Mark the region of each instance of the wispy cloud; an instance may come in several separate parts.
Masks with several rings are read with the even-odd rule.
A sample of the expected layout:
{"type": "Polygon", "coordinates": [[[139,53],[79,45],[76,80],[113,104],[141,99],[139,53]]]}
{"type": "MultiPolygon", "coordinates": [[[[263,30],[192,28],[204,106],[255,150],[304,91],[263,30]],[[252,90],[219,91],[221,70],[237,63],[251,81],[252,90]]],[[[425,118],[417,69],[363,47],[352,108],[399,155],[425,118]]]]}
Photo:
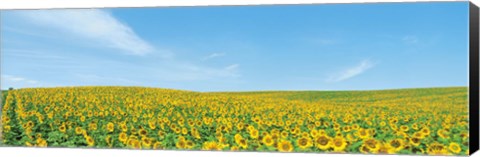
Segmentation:
{"type": "Polygon", "coordinates": [[[137,85],[141,83],[139,82],[123,78],[115,77],[111,77],[101,76],[94,74],[84,74],[76,73],[78,74],[74,74],[78,79],[82,81],[82,83],[89,84],[93,83],[114,84],[120,84],[137,85]]]}
{"type": "Polygon", "coordinates": [[[405,36],[402,38],[402,41],[406,43],[407,44],[415,44],[419,42],[419,40],[417,36],[409,35],[405,36]]]}
{"type": "Polygon", "coordinates": [[[36,51],[24,49],[3,49],[2,51],[3,55],[8,56],[17,57],[21,57],[39,59],[53,59],[62,60],[67,59],[66,57],[57,55],[42,54],[41,51],[36,51]]]}
{"type": "Polygon", "coordinates": [[[86,9],[80,10],[35,10],[18,12],[19,16],[38,26],[48,27],[62,31],[64,33],[84,38],[90,42],[95,43],[99,45],[103,44],[109,47],[120,50],[126,53],[134,55],[144,55],[155,50],[150,44],[141,38],[127,25],[119,21],[108,12],[94,9],[86,9]]]}
{"type": "Polygon", "coordinates": [[[239,66],[239,64],[234,64],[230,65],[224,68],[227,70],[231,70],[229,71],[236,70],[239,66]]]}
{"type": "Polygon", "coordinates": [[[227,77],[237,78],[241,76],[238,71],[238,70],[240,66],[239,64],[232,64],[226,67],[222,70],[220,70],[221,72],[222,73],[227,77]]]}
{"type": "Polygon", "coordinates": [[[1,79],[2,83],[4,82],[8,82],[18,84],[25,84],[34,85],[38,83],[38,81],[29,79],[23,77],[11,75],[8,75],[4,74],[6,75],[1,75],[1,79]]]}
{"type": "Polygon", "coordinates": [[[165,79],[169,81],[200,81],[207,80],[218,79],[237,78],[241,76],[238,71],[239,64],[234,64],[227,66],[223,68],[214,68],[191,64],[187,63],[182,63],[184,64],[175,65],[174,70],[164,69],[155,73],[165,73],[168,75],[162,75],[161,79],[165,79]]]}
{"type": "MultiPolygon", "coordinates": [[[[67,40],[68,44],[75,44],[79,42],[97,45],[85,48],[97,52],[107,52],[119,50],[127,54],[136,55],[148,55],[148,57],[134,57],[131,62],[125,62],[122,57],[105,57],[113,54],[96,55],[91,53],[86,53],[76,50],[67,50],[71,53],[60,53],[61,48],[56,49],[55,43],[44,43],[40,48],[20,46],[3,49],[9,52],[3,54],[9,59],[13,58],[23,61],[31,61],[28,68],[22,65],[23,70],[33,70],[27,72],[36,73],[33,69],[48,69],[48,72],[62,74],[63,78],[46,78],[34,77],[42,82],[34,85],[35,81],[19,77],[5,76],[11,81],[3,81],[2,84],[18,88],[25,87],[33,87],[47,85],[45,81],[56,82],[51,85],[68,85],[77,83],[83,85],[109,84],[116,85],[133,85],[150,84],[147,82],[163,82],[174,83],[182,81],[206,81],[239,78],[239,64],[213,67],[194,63],[185,59],[174,57],[174,51],[165,47],[156,47],[136,34],[133,29],[118,20],[111,13],[101,10],[89,9],[77,10],[35,10],[15,12],[15,16],[19,19],[27,22],[28,26],[18,25],[22,27],[10,27],[6,30],[14,33],[34,37],[45,37],[44,41],[57,41],[65,38],[63,37],[79,39],[74,42],[67,40]],[[112,50],[104,50],[106,44],[112,50]],[[31,82],[28,84],[19,82],[19,80],[31,82]],[[128,75],[124,75],[126,71],[130,71],[128,75]],[[65,76],[65,72],[72,75],[65,76]],[[148,78],[139,76],[149,76],[148,78]]],[[[206,60],[224,56],[226,53],[213,53],[201,59],[206,60]]],[[[27,42],[30,38],[24,38],[27,42]]],[[[86,45],[75,45],[80,47],[86,45]]],[[[14,71],[12,68],[7,70],[14,71]]]]}
{"type": "Polygon", "coordinates": [[[225,56],[227,54],[223,53],[213,53],[203,58],[202,60],[205,60],[203,61],[207,60],[219,57],[225,56]]]}
{"type": "Polygon", "coordinates": [[[346,69],[340,72],[330,76],[326,81],[329,82],[338,82],[346,80],[354,77],[363,73],[369,69],[374,67],[376,65],[367,59],[362,61],[357,65],[353,67],[346,69]]]}

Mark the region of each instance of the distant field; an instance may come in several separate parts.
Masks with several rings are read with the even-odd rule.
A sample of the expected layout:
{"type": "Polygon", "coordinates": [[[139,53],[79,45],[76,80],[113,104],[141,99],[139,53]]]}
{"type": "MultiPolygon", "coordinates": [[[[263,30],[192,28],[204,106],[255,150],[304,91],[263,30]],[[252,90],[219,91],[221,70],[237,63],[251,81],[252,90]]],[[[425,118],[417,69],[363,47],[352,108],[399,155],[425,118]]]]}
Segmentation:
{"type": "Polygon", "coordinates": [[[108,148],[220,150],[231,150],[299,152],[340,152],[386,154],[468,154],[468,112],[467,95],[468,91],[466,87],[430,88],[366,91],[279,91],[257,92],[218,92],[206,93],[154,88],[133,87],[67,87],[63,88],[38,88],[13,90],[9,92],[2,113],[4,144],[16,146],[91,147],[108,148]]]}

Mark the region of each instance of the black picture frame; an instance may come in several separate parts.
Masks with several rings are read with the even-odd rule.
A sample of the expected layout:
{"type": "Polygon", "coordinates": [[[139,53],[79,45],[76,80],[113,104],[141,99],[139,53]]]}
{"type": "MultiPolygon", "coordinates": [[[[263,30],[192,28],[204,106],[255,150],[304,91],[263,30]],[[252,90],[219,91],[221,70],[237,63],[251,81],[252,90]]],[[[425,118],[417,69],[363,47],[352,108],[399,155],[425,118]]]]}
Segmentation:
{"type": "Polygon", "coordinates": [[[479,148],[479,81],[480,83],[479,74],[479,8],[474,3],[470,2],[469,7],[469,121],[469,129],[470,138],[469,145],[470,155],[476,152],[479,148]]]}

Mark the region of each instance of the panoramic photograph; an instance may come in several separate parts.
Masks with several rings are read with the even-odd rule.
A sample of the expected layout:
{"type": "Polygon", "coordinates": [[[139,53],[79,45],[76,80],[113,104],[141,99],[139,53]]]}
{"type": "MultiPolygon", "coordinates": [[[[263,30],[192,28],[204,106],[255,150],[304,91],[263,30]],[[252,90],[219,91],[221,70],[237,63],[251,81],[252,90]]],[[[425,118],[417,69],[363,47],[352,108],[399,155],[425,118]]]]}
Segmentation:
{"type": "Polygon", "coordinates": [[[469,155],[468,81],[468,27],[469,21],[468,2],[431,2],[427,3],[387,3],[221,6],[80,9],[3,10],[0,15],[1,89],[0,147],[29,147],[103,149],[182,150],[322,153],[450,155],[469,155]]]}

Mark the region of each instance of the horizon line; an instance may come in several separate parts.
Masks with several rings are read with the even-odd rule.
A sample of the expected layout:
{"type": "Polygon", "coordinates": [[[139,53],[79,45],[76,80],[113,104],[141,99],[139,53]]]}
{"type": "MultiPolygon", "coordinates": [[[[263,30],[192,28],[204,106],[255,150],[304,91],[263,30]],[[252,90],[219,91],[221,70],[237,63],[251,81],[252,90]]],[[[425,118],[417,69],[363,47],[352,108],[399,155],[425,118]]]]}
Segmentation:
{"type": "MultiPolygon", "coordinates": [[[[167,88],[158,87],[146,86],[139,86],[117,85],[81,85],[79,86],[67,86],[45,87],[31,87],[13,88],[13,90],[20,89],[52,88],[66,88],[87,87],[124,87],[145,88],[149,88],[164,89],[171,90],[186,91],[190,92],[207,93],[214,93],[235,92],[331,92],[352,91],[379,91],[398,90],[419,89],[445,88],[469,88],[469,86],[443,86],[423,87],[405,87],[395,88],[373,89],[362,89],[342,90],[328,89],[324,90],[320,89],[316,90],[308,89],[303,90],[299,89],[293,90],[273,90],[269,89],[263,90],[240,90],[234,91],[230,90],[220,91],[200,91],[183,89],[167,88]]],[[[7,89],[1,89],[1,91],[9,91],[8,87],[7,89]]]]}

